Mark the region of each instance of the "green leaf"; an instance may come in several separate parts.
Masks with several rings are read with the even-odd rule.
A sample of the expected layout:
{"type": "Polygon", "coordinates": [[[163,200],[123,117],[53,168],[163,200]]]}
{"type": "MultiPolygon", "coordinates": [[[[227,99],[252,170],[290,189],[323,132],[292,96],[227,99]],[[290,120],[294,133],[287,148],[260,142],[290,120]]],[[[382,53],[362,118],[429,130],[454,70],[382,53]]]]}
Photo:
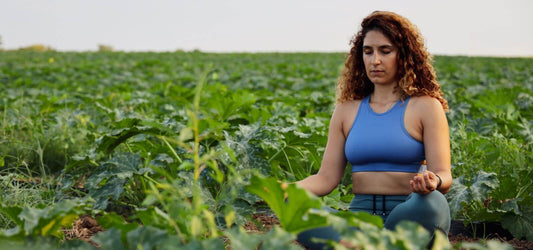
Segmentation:
{"type": "Polygon", "coordinates": [[[518,202],[522,199],[510,199],[506,201],[505,201],[502,206],[502,211],[505,212],[511,212],[517,215],[522,215],[522,213],[519,207],[518,202]]]}
{"type": "Polygon", "coordinates": [[[452,249],[452,247],[447,236],[442,232],[440,230],[436,230],[434,235],[434,239],[433,244],[431,250],[448,250],[452,249]]]}
{"type": "Polygon", "coordinates": [[[127,240],[127,234],[132,231],[139,227],[139,224],[136,222],[129,223],[124,220],[124,218],[114,213],[109,213],[97,218],[98,224],[102,226],[106,230],[110,229],[115,231],[109,235],[102,235],[102,240],[108,243],[105,244],[119,244],[114,241],[114,233],[119,232],[119,239],[120,244],[126,244],[127,240]]]}
{"type": "MultiPolygon", "coordinates": [[[[339,217],[343,219],[344,221],[348,222],[349,226],[354,227],[360,227],[362,223],[363,224],[367,224],[366,223],[370,224],[379,228],[383,228],[383,221],[380,216],[371,214],[366,212],[358,212],[346,211],[340,210],[339,212],[333,213],[329,217],[330,221],[332,217],[339,217]]],[[[329,224],[333,224],[334,226],[340,223],[334,223],[330,222],[329,224]]]]}
{"type": "Polygon", "coordinates": [[[454,218],[457,213],[462,210],[463,204],[471,201],[472,197],[468,188],[464,183],[464,176],[454,179],[452,186],[446,196],[449,203],[451,217],[454,218]]]}
{"type": "Polygon", "coordinates": [[[483,203],[488,197],[490,192],[493,192],[499,186],[499,182],[495,173],[487,173],[483,171],[479,171],[473,178],[469,186],[464,176],[459,177],[454,179],[452,186],[450,190],[446,195],[447,198],[450,205],[450,212],[453,219],[457,213],[457,212],[461,211],[466,204],[471,204],[474,202],[483,203]]]}
{"type": "Polygon", "coordinates": [[[512,250],[513,248],[512,246],[506,243],[502,243],[496,240],[490,240],[485,243],[475,242],[463,242],[459,245],[460,249],[485,250],[512,250]]]}
{"type": "Polygon", "coordinates": [[[127,238],[129,249],[144,249],[142,250],[158,249],[155,247],[165,241],[168,236],[167,231],[159,229],[149,226],[143,226],[131,231],[127,233],[127,238]]]}
{"type": "MultiPolygon", "coordinates": [[[[65,241],[57,248],[60,250],[85,250],[95,250],[95,246],[94,246],[87,242],[82,240],[74,239],[76,240],[71,240],[65,241]]],[[[39,246],[39,248],[44,249],[44,247],[43,246],[39,246]]],[[[51,246],[52,249],[55,246],[51,246]]]]}
{"type": "Polygon", "coordinates": [[[135,175],[141,175],[151,170],[147,168],[142,168],[140,157],[136,154],[130,153],[120,153],[107,161],[103,162],[86,181],[85,186],[89,191],[89,196],[95,199],[95,209],[104,209],[107,207],[109,199],[118,200],[124,192],[124,184],[135,175]]]}
{"type": "Polygon", "coordinates": [[[166,213],[157,207],[150,206],[150,207],[136,210],[137,216],[141,221],[143,225],[150,225],[155,226],[161,228],[171,229],[172,227],[171,223],[169,222],[172,220],[167,213],[166,213]]]}
{"type": "Polygon", "coordinates": [[[79,215],[86,212],[87,205],[81,200],[65,200],[60,202],[56,203],[51,206],[29,207],[22,208],[18,207],[2,207],[1,211],[13,220],[17,226],[14,228],[6,230],[2,230],[1,235],[8,237],[33,236],[53,236],[60,237],[64,234],[61,229],[72,225],[73,221],[77,219],[79,215]]]}
{"type": "Polygon", "coordinates": [[[254,175],[246,189],[250,192],[257,195],[263,199],[277,215],[281,225],[286,231],[296,233],[308,229],[327,225],[327,221],[325,217],[315,214],[308,213],[309,209],[320,209],[321,205],[320,200],[310,194],[305,190],[296,186],[296,184],[289,184],[286,189],[282,189],[281,184],[275,178],[262,178],[256,175],[254,175]],[[287,201],[285,201],[285,195],[287,195],[287,201]]]}
{"type": "Polygon", "coordinates": [[[95,243],[99,244],[101,249],[125,250],[125,247],[121,240],[121,235],[122,233],[120,229],[114,228],[112,228],[105,231],[98,233],[92,237],[92,239],[95,243]]]}
{"type": "Polygon", "coordinates": [[[426,247],[430,241],[430,236],[429,232],[417,223],[407,221],[403,221],[398,224],[395,229],[397,243],[395,241],[395,245],[400,245],[404,249],[426,249],[426,247]]]}
{"type": "Polygon", "coordinates": [[[134,222],[129,223],[125,221],[123,217],[120,216],[115,213],[108,213],[104,215],[97,218],[98,224],[102,226],[105,229],[109,229],[114,228],[118,229],[124,233],[124,235],[140,226],[139,225],[138,223],[134,222]]]}
{"type": "Polygon", "coordinates": [[[522,215],[519,215],[511,213],[504,215],[501,222],[503,227],[511,232],[514,237],[519,238],[525,237],[529,241],[533,241],[533,209],[529,208],[529,211],[522,211],[522,215]]]}
{"type": "Polygon", "coordinates": [[[240,228],[234,228],[226,231],[226,235],[230,241],[232,249],[244,249],[242,250],[251,249],[257,249],[262,239],[255,234],[250,234],[246,233],[243,229],[239,227],[240,228]]]}
{"type": "MultiPolygon", "coordinates": [[[[64,172],[75,171],[79,171],[80,168],[86,166],[95,167],[99,165],[95,162],[96,155],[94,151],[84,155],[77,155],[73,156],[71,162],[68,163],[68,164],[63,171],[64,172]]],[[[65,188],[71,187],[67,185],[65,188]]],[[[80,173],[76,173],[74,174],[78,174],[80,173]]]]}
{"type": "MultiPolygon", "coordinates": [[[[407,221],[403,221],[397,225],[394,231],[387,230],[368,223],[361,224],[357,229],[352,229],[350,234],[343,234],[343,240],[358,248],[367,249],[425,249],[430,241],[430,233],[420,225],[416,223],[407,221]]],[[[342,249],[345,247],[337,243],[333,243],[333,245],[342,249]]],[[[448,241],[447,240],[440,240],[439,242],[448,241]]],[[[438,243],[440,246],[447,245],[438,243]]],[[[439,249],[447,249],[445,248],[436,248],[439,249]]],[[[442,234],[441,236],[445,238],[442,234]]]]}
{"type": "MultiPolygon", "coordinates": [[[[62,221],[61,217],[68,216],[66,223],[71,223],[77,218],[77,214],[68,214],[73,206],[69,207],[65,206],[65,207],[62,206],[58,207],[58,205],[68,205],[64,201],[63,204],[56,204],[52,207],[36,208],[26,208],[19,214],[19,218],[24,221],[24,229],[27,235],[38,234],[47,235],[51,228],[55,224],[56,220],[61,220],[57,222],[59,223],[62,221]],[[62,213],[66,212],[67,214],[62,213]],[[39,231],[43,231],[42,233],[39,231]]],[[[62,224],[58,224],[61,226],[62,224]]],[[[68,224],[64,224],[65,226],[68,224]]]]}
{"type": "Polygon", "coordinates": [[[485,201],[489,193],[491,192],[499,186],[499,182],[495,173],[488,173],[481,171],[476,174],[472,180],[472,184],[469,188],[471,192],[472,198],[473,200],[481,202],[485,201]]]}
{"type": "Polygon", "coordinates": [[[141,134],[146,134],[159,135],[164,134],[160,127],[155,127],[156,124],[151,123],[150,125],[143,125],[141,119],[137,118],[125,118],[114,124],[114,126],[119,128],[101,137],[96,140],[97,145],[97,150],[106,154],[110,154],[115,148],[124,142],[128,139],[134,136],[141,134]]]}
{"type": "Polygon", "coordinates": [[[295,235],[287,232],[280,228],[276,226],[265,234],[251,234],[243,229],[241,228],[233,228],[225,232],[229,240],[232,249],[241,249],[245,250],[248,249],[252,250],[259,249],[302,249],[294,243],[295,235]]]}
{"type": "Polygon", "coordinates": [[[184,245],[179,245],[175,244],[175,240],[174,242],[167,241],[162,245],[162,249],[166,249],[195,250],[204,250],[221,249],[225,249],[224,243],[223,243],[222,239],[218,238],[207,238],[209,239],[202,240],[198,240],[192,241],[184,245]]]}
{"type": "Polygon", "coordinates": [[[16,206],[6,206],[0,205],[0,211],[6,216],[10,219],[17,225],[22,227],[24,223],[22,222],[24,221],[19,218],[20,213],[22,212],[23,208],[16,206]]]}
{"type": "Polygon", "coordinates": [[[263,236],[261,235],[262,240],[261,249],[301,249],[300,247],[294,244],[295,237],[294,234],[289,233],[282,229],[276,226],[265,235],[263,236]]]}

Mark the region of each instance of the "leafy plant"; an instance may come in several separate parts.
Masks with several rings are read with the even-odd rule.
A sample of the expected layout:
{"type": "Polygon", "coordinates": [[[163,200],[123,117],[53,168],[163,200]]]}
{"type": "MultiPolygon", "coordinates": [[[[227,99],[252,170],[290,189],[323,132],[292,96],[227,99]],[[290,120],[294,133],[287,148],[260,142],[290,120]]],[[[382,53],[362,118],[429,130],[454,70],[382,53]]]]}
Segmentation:
{"type": "Polygon", "coordinates": [[[15,223],[15,227],[8,229],[2,229],[0,232],[0,237],[7,238],[19,241],[24,241],[26,237],[47,237],[52,236],[58,239],[62,239],[63,233],[62,229],[71,226],[73,221],[77,219],[79,215],[84,214],[89,212],[90,207],[86,201],[82,200],[64,200],[51,206],[41,205],[34,207],[4,206],[3,204],[0,208],[0,211],[11,219],[15,223]]]}

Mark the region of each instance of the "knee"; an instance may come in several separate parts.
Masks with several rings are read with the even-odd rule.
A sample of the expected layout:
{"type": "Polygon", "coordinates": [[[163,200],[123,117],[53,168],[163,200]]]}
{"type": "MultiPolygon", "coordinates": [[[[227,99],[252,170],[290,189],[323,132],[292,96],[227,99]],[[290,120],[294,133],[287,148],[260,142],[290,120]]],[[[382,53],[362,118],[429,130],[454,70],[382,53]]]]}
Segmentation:
{"type": "Polygon", "coordinates": [[[424,206],[419,206],[429,209],[439,211],[449,211],[449,205],[446,198],[441,192],[437,191],[434,191],[428,194],[424,195],[423,195],[415,193],[412,194],[413,202],[419,204],[424,204],[424,206]]]}
{"type": "Polygon", "coordinates": [[[449,206],[447,201],[443,194],[437,191],[435,191],[427,195],[423,195],[412,193],[408,199],[403,203],[394,208],[385,223],[385,228],[393,229],[397,223],[403,220],[408,220],[417,222],[423,225],[428,230],[432,231],[436,228],[442,229],[444,231],[448,233],[450,221],[450,215],[449,206]]]}

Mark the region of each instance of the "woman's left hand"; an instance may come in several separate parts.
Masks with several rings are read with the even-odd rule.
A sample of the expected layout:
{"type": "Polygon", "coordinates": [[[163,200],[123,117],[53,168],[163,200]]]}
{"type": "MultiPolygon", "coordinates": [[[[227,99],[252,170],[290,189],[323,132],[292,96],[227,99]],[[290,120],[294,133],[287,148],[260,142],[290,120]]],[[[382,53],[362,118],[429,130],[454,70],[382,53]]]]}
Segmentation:
{"type": "Polygon", "coordinates": [[[437,186],[439,182],[439,180],[435,173],[425,170],[422,175],[418,174],[414,176],[412,180],[410,180],[410,183],[412,191],[419,194],[428,194],[437,189],[437,186]]]}

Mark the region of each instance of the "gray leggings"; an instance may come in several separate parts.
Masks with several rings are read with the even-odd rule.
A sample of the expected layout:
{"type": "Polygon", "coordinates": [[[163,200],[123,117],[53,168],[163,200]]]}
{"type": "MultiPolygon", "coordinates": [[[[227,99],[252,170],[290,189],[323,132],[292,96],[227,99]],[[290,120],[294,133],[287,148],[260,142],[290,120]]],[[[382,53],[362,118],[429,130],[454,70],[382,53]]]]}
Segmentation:
{"type": "MultiPolygon", "coordinates": [[[[435,191],[429,194],[423,195],[412,193],[409,195],[356,195],[353,199],[350,204],[349,210],[355,212],[362,211],[378,215],[383,219],[385,228],[393,230],[398,223],[404,220],[413,221],[418,223],[431,232],[436,230],[440,230],[446,235],[448,234],[451,220],[448,202],[442,193],[435,191]]],[[[316,243],[311,240],[313,238],[328,239],[338,241],[340,240],[340,234],[335,231],[332,227],[322,227],[304,231],[297,236],[297,241],[307,248],[314,249],[322,249],[328,246],[324,243],[316,243]]],[[[326,210],[336,212],[334,209],[327,207],[326,210]]]]}

